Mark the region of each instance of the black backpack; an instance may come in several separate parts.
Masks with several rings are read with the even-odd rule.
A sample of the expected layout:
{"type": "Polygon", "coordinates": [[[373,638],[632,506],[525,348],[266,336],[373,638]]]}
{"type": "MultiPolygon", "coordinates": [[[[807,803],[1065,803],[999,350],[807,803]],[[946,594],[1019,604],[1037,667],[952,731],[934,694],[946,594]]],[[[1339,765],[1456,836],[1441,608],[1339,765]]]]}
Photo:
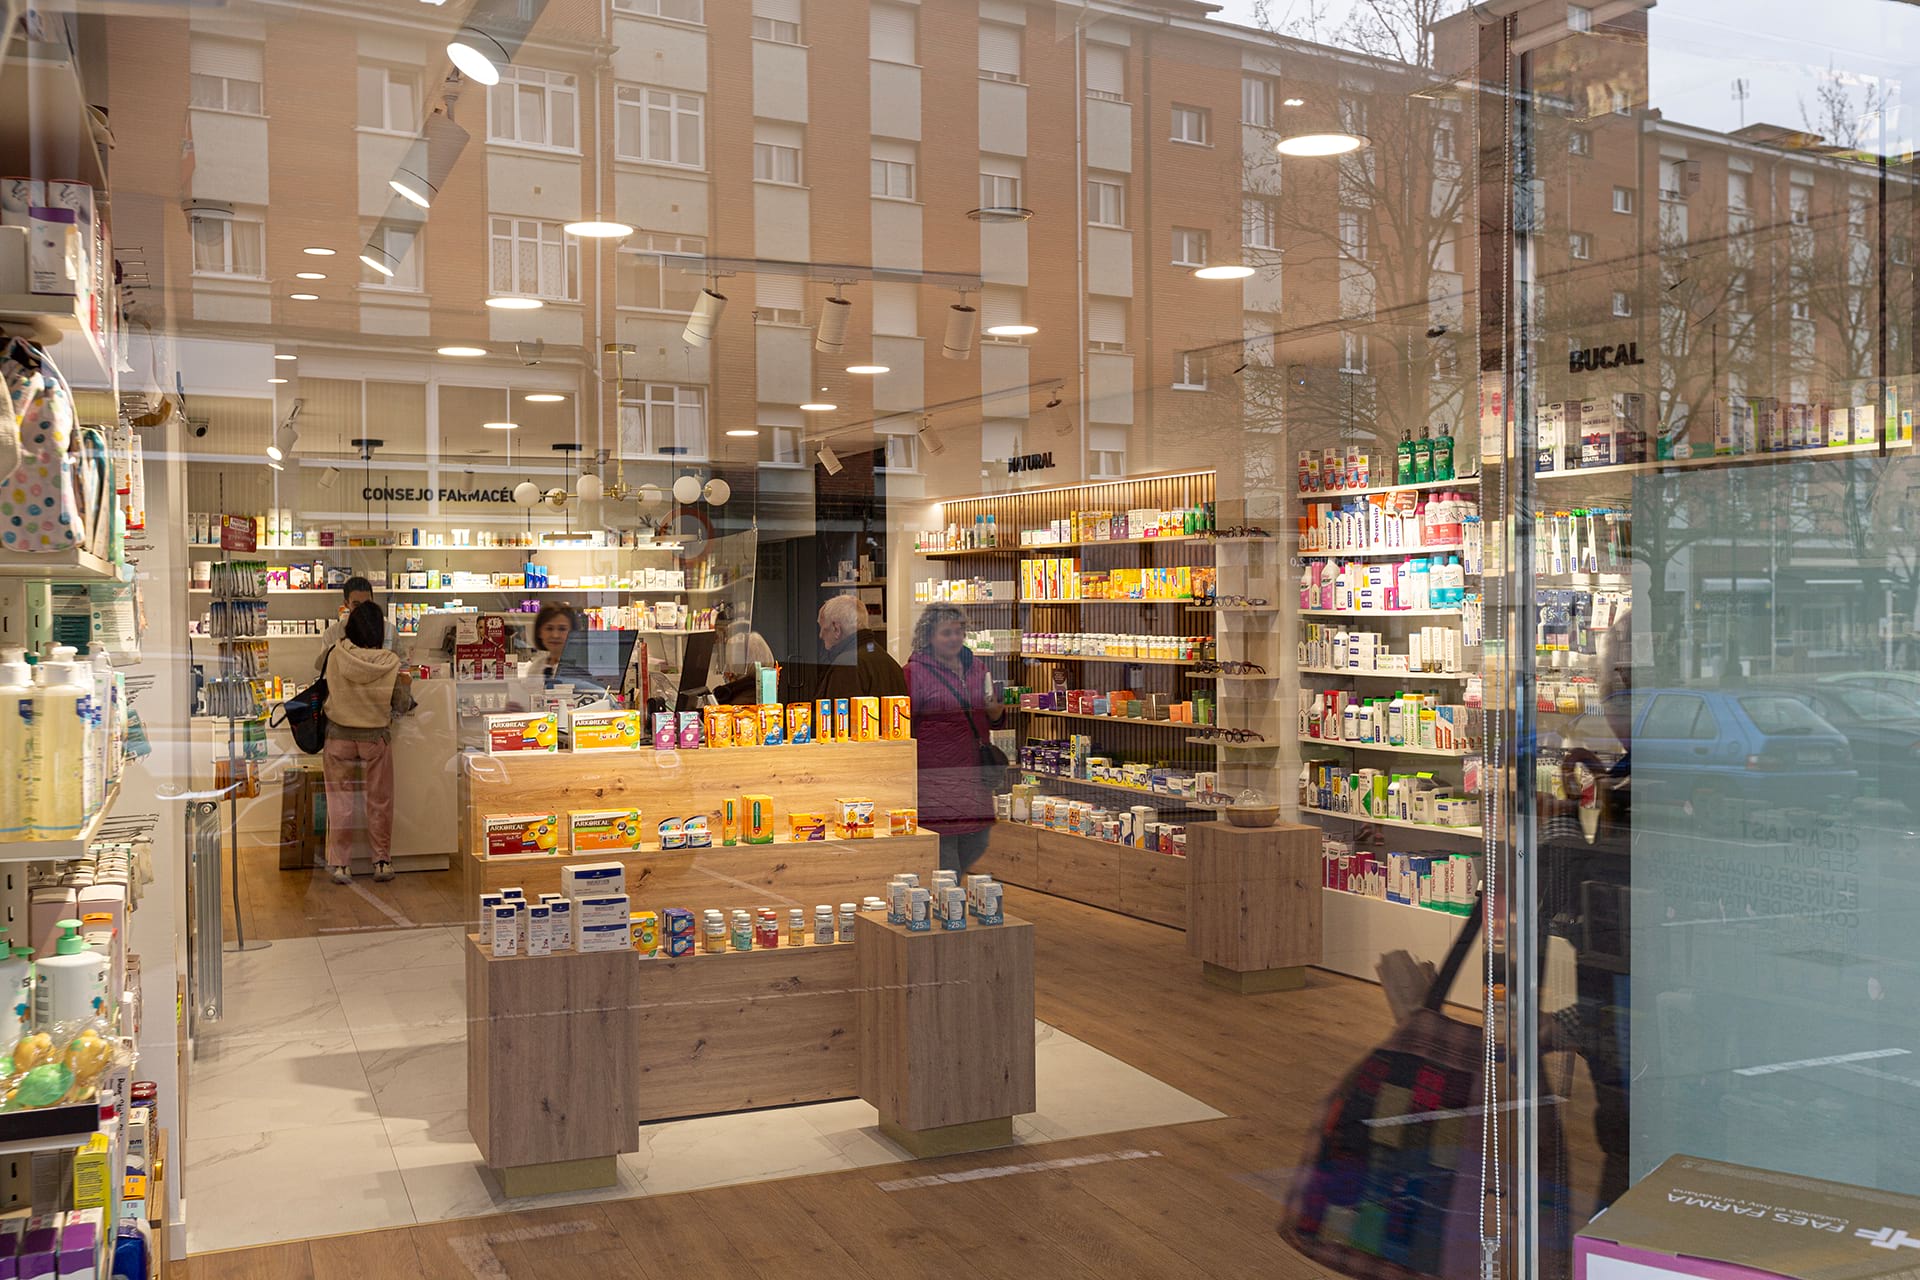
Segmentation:
{"type": "Polygon", "coordinates": [[[327,727],[325,705],[329,690],[324,670],[331,653],[331,646],[323,657],[321,675],[311,684],[283,702],[275,726],[283,724],[288,728],[296,746],[305,754],[318,754],[324,749],[327,727]]]}

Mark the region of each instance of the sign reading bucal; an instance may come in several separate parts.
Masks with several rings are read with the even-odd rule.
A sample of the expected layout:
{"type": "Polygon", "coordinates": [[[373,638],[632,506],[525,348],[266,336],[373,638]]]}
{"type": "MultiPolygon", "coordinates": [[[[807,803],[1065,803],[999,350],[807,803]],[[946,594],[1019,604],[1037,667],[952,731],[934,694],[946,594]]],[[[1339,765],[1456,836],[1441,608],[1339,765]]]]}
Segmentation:
{"type": "Polygon", "coordinates": [[[1622,367],[1643,365],[1645,361],[1638,354],[1636,341],[1610,346],[1591,347],[1572,351],[1569,356],[1569,372],[1575,373],[1622,367]]]}

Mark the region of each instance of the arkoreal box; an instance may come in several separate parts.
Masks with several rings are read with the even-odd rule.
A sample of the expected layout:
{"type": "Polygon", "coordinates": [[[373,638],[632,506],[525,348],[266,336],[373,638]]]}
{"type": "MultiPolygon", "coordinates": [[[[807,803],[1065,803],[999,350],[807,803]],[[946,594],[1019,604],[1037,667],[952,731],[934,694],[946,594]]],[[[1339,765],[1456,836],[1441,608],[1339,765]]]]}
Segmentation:
{"type": "Polygon", "coordinates": [[[495,753],[514,751],[557,751],[558,737],[557,719],[553,714],[516,713],[487,716],[488,750],[495,753]]]}
{"type": "Polygon", "coordinates": [[[575,712],[571,718],[572,737],[571,748],[574,752],[638,749],[642,743],[641,713],[634,710],[575,712]]]}
{"type": "Polygon", "coordinates": [[[637,852],[642,848],[643,832],[640,809],[635,808],[598,810],[576,810],[568,813],[569,846],[574,854],[596,852],[637,852]]]}
{"type": "Polygon", "coordinates": [[[532,814],[486,815],[483,819],[483,836],[487,856],[494,857],[541,853],[556,853],[559,846],[559,822],[557,814],[532,814]]]}

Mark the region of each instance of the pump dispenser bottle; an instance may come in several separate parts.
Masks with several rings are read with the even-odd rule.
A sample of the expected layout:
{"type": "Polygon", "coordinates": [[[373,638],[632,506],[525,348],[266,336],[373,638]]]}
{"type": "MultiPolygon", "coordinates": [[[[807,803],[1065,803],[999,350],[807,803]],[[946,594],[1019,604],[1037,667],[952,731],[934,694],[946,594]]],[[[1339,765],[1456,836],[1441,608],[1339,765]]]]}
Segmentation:
{"type": "Polygon", "coordinates": [[[105,953],[90,947],[78,934],[82,922],[72,919],[55,922],[62,931],[53,955],[41,958],[35,966],[34,1025],[38,1030],[50,1030],[59,1024],[72,1023],[105,1015],[109,958],[105,953]]]}
{"type": "Polygon", "coordinates": [[[8,762],[0,771],[0,838],[19,839],[27,833],[30,820],[28,783],[30,768],[27,746],[32,687],[31,672],[21,649],[11,648],[0,653],[0,761],[8,762]]]}
{"type": "Polygon", "coordinates": [[[70,646],[55,646],[49,658],[38,665],[28,705],[27,748],[30,829],[35,839],[72,839],[78,837],[87,817],[89,730],[87,704],[90,699],[90,685],[79,680],[70,646]]]}

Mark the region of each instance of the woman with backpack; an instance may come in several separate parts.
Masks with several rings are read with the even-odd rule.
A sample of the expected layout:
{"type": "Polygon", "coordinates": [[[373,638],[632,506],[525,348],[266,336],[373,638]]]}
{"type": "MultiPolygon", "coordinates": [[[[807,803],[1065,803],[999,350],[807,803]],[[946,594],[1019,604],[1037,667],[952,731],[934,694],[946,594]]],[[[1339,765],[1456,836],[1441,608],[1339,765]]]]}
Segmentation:
{"type": "Polygon", "coordinates": [[[400,656],[384,648],[385,617],[380,606],[370,601],[357,604],[346,618],[341,639],[327,650],[324,660],[327,726],[323,762],[328,817],[325,855],[334,884],[351,883],[352,830],[347,821],[354,791],[364,793],[367,832],[376,881],[392,880],[390,851],[394,794],[390,731],[393,718],[411,709],[410,678],[400,668],[400,656]]]}

